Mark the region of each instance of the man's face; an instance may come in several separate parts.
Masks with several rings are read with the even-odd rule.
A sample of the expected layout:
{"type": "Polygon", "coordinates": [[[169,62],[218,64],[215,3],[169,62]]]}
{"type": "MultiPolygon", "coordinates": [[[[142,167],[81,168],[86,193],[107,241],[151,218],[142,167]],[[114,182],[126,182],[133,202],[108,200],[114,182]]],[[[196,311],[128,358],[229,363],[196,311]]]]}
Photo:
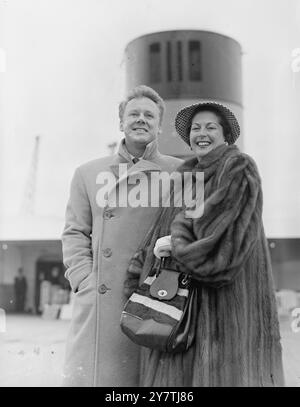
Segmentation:
{"type": "Polygon", "coordinates": [[[127,104],[120,125],[120,130],[124,132],[126,141],[133,144],[146,146],[147,144],[156,139],[161,130],[159,109],[156,103],[146,97],[144,97],[131,99],[127,104]]]}

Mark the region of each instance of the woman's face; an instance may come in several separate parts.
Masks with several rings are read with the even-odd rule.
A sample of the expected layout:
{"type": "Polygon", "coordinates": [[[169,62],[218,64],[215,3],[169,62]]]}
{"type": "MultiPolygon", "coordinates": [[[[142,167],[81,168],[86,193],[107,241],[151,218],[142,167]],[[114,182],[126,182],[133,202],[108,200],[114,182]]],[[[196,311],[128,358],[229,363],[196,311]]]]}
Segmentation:
{"type": "Polygon", "coordinates": [[[193,118],[190,133],[190,145],[195,154],[199,157],[205,156],[208,153],[220,145],[225,143],[223,129],[220,124],[218,116],[214,113],[209,111],[202,111],[197,113],[193,118]]]}

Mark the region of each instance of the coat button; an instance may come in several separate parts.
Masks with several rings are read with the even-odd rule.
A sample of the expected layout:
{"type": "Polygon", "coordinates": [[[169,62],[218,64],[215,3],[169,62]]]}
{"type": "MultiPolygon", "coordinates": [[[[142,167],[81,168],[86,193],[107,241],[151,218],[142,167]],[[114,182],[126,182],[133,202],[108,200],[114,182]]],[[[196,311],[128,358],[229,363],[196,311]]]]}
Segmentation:
{"type": "Polygon", "coordinates": [[[103,218],[107,220],[112,218],[114,215],[112,211],[110,210],[105,210],[103,213],[103,218]]]}
{"type": "Polygon", "coordinates": [[[109,248],[107,248],[103,250],[103,256],[108,258],[109,257],[113,256],[112,255],[112,250],[109,248]]]}
{"type": "Polygon", "coordinates": [[[107,292],[107,291],[111,289],[109,288],[104,284],[101,284],[98,288],[98,292],[101,294],[103,294],[107,292]]]}

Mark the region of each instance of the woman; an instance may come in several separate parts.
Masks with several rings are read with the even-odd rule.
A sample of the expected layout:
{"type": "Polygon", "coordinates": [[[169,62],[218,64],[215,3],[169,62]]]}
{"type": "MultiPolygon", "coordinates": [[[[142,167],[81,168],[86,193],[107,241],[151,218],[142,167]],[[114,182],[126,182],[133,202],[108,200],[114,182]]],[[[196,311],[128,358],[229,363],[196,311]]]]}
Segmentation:
{"type": "Polygon", "coordinates": [[[179,111],[175,122],[176,130],[185,142],[189,144],[196,156],[183,164],[179,171],[204,172],[204,214],[199,218],[186,217],[184,209],[178,213],[178,208],[165,208],[162,220],[151,232],[151,240],[134,257],[128,270],[130,285],[139,274],[143,280],[155,262],[153,251],[157,257],[171,255],[168,266],[190,272],[198,289],[197,330],[195,341],[188,351],[173,355],[146,348],[141,350],[141,386],[284,386],[280,337],[269,252],[262,222],[262,195],[260,178],[254,160],[242,152],[234,144],[240,133],[238,122],[232,112],[223,105],[207,102],[189,106],[179,111]]]}

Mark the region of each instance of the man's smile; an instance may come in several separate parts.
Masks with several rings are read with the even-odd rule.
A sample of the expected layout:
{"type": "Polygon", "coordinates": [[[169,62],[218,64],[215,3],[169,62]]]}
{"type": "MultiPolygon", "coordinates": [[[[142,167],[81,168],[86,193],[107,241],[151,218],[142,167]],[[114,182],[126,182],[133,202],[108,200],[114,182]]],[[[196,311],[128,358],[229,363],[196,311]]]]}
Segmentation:
{"type": "Polygon", "coordinates": [[[136,131],[144,132],[148,132],[149,131],[145,128],[139,127],[134,127],[133,130],[136,131]]]}

